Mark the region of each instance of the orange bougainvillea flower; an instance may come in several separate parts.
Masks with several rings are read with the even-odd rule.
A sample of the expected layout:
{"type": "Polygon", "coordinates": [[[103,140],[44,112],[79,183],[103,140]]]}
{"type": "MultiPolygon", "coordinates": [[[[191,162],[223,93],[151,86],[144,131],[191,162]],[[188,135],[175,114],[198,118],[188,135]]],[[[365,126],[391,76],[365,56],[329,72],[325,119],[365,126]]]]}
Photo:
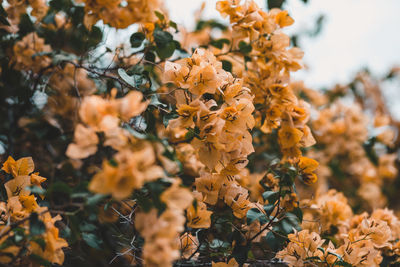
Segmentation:
{"type": "Polygon", "coordinates": [[[169,127],[172,128],[184,128],[193,127],[195,123],[194,122],[195,117],[201,108],[197,105],[200,103],[193,101],[190,105],[184,104],[178,106],[177,112],[179,116],[179,118],[171,120],[169,123],[169,127]]]}
{"type": "Polygon", "coordinates": [[[283,28],[284,27],[292,25],[294,22],[293,18],[292,18],[288,15],[288,11],[285,10],[278,13],[275,18],[275,22],[281,27],[283,28]]]}
{"type": "MultiPolygon", "coordinates": [[[[27,220],[31,214],[35,212],[39,215],[39,219],[45,224],[45,231],[39,237],[45,241],[45,245],[41,246],[37,242],[28,240],[27,249],[28,252],[38,255],[44,259],[53,263],[62,264],[64,260],[64,253],[62,249],[68,245],[66,241],[58,236],[58,228],[54,227],[54,222],[62,218],[58,216],[52,218],[46,207],[42,207],[37,203],[35,195],[31,194],[28,187],[32,185],[40,186],[47,179],[40,176],[38,172],[32,173],[34,170],[34,164],[32,158],[28,157],[20,159],[16,161],[10,156],[1,169],[11,174],[15,177],[4,184],[8,197],[7,202],[1,202],[0,207],[2,213],[6,214],[11,222],[18,222],[20,227],[28,234],[30,230],[29,225],[27,220]]],[[[1,253],[15,253],[13,247],[1,249],[1,253]]],[[[9,258],[1,257],[0,261],[7,262],[9,258]]],[[[7,235],[3,237],[8,238],[7,235]]]]}
{"type": "Polygon", "coordinates": [[[212,267],[238,267],[240,266],[235,259],[236,258],[231,258],[228,263],[222,262],[212,262],[212,267]]]}
{"type": "Polygon", "coordinates": [[[97,150],[97,145],[99,141],[98,137],[95,131],[91,128],[86,127],[81,124],[78,124],[75,130],[74,137],[75,142],[70,144],[67,149],[66,154],[69,157],[73,159],[82,159],[94,154],[97,150]]]}
{"type": "Polygon", "coordinates": [[[127,95],[122,98],[116,99],[115,102],[119,116],[121,120],[127,122],[131,118],[140,115],[147,107],[150,101],[148,101],[142,102],[142,100],[143,96],[141,92],[137,91],[130,91],[127,95]]]}
{"type": "Polygon", "coordinates": [[[211,205],[215,205],[217,203],[220,189],[221,189],[222,184],[222,180],[220,176],[221,175],[213,174],[205,174],[200,177],[195,179],[196,190],[202,193],[204,197],[204,202],[211,205]]]}
{"type": "Polygon", "coordinates": [[[314,173],[303,173],[301,177],[304,183],[308,184],[312,184],[316,182],[318,179],[317,175],[314,173]]]}
{"type": "Polygon", "coordinates": [[[184,210],[190,206],[193,200],[193,197],[191,191],[190,191],[186,188],[180,187],[178,181],[180,180],[175,179],[173,184],[166,190],[162,193],[160,198],[169,208],[174,209],[184,210]]]}
{"type": "Polygon", "coordinates": [[[311,184],[316,182],[317,180],[317,175],[314,173],[312,172],[316,170],[319,164],[318,162],[313,159],[305,157],[300,157],[298,163],[299,168],[302,174],[301,176],[303,181],[307,184],[311,184]]]}
{"type": "Polygon", "coordinates": [[[9,198],[13,196],[24,195],[29,195],[30,191],[26,188],[31,185],[31,178],[27,175],[21,175],[5,183],[5,187],[7,194],[9,198]]]}
{"type": "Polygon", "coordinates": [[[247,189],[243,188],[237,184],[233,183],[224,188],[224,192],[223,193],[224,197],[224,201],[227,205],[231,207],[234,215],[238,218],[243,218],[246,216],[247,212],[250,208],[250,204],[249,197],[247,189]]]}
{"type": "Polygon", "coordinates": [[[192,228],[209,228],[211,224],[211,216],[212,212],[207,210],[206,204],[202,202],[198,201],[197,200],[196,207],[192,205],[186,210],[187,212],[187,225],[192,228]]]}
{"type": "Polygon", "coordinates": [[[33,172],[34,168],[34,164],[32,158],[30,157],[25,157],[15,161],[10,155],[7,160],[3,165],[2,170],[10,174],[14,177],[16,177],[20,175],[28,175],[33,172]]]}
{"type": "Polygon", "coordinates": [[[303,135],[302,131],[296,128],[285,125],[280,128],[278,132],[279,142],[280,143],[282,148],[285,149],[293,147],[297,145],[300,141],[303,135]]]}
{"type": "Polygon", "coordinates": [[[123,150],[115,155],[115,163],[114,165],[106,161],[103,162],[103,169],[95,175],[89,185],[89,190],[97,193],[106,194],[112,194],[114,198],[121,199],[128,197],[132,192],[135,189],[141,188],[145,182],[148,182],[164,176],[163,170],[160,166],[156,165],[156,156],[153,148],[149,143],[145,143],[143,147],[137,151],[123,150]]]}
{"type": "Polygon", "coordinates": [[[37,203],[34,195],[24,196],[25,195],[20,195],[19,198],[19,200],[22,205],[26,211],[30,213],[34,211],[38,208],[38,204],[37,203]]]}
{"type": "Polygon", "coordinates": [[[301,171],[309,173],[312,172],[316,170],[319,164],[316,160],[310,158],[304,157],[300,157],[298,164],[301,171]]]}

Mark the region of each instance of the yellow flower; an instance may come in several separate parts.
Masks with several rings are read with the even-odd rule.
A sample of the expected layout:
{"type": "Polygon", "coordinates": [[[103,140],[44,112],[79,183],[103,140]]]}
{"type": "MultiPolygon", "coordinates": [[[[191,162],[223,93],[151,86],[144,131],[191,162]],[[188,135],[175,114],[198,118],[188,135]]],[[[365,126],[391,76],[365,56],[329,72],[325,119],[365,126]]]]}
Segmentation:
{"type": "Polygon", "coordinates": [[[20,160],[15,161],[10,155],[5,163],[4,161],[3,168],[1,169],[10,174],[14,177],[16,177],[20,175],[28,175],[33,172],[34,168],[34,164],[32,158],[30,157],[26,157],[18,159],[20,160]]]}
{"type": "Polygon", "coordinates": [[[35,195],[23,196],[25,195],[20,195],[19,198],[19,200],[26,211],[30,213],[34,211],[38,208],[38,205],[34,196],[35,195]]]}
{"type": "Polygon", "coordinates": [[[151,101],[147,101],[143,102],[142,101],[143,96],[141,92],[137,91],[130,91],[127,95],[122,98],[116,99],[115,102],[116,107],[117,105],[117,110],[122,121],[128,122],[130,118],[140,115],[145,109],[146,109],[148,104],[151,101]]]}
{"type": "Polygon", "coordinates": [[[169,127],[176,128],[180,127],[183,128],[190,128],[194,126],[194,118],[197,114],[200,109],[201,108],[195,104],[199,104],[198,103],[194,101],[189,105],[183,104],[178,106],[177,112],[179,116],[179,118],[170,121],[169,123],[169,127]]]}
{"type": "Polygon", "coordinates": [[[44,181],[48,180],[46,178],[39,175],[39,172],[34,172],[36,173],[32,173],[30,177],[31,177],[31,183],[34,185],[41,187],[41,185],[44,181]]]}
{"type": "Polygon", "coordinates": [[[218,199],[219,192],[222,185],[222,180],[220,176],[216,174],[205,174],[200,177],[195,179],[196,190],[202,193],[204,197],[204,202],[211,205],[215,205],[217,203],[218,199]]]}
{"type": "Polygon", "coordinates": [[[180,250],[182,254],[182,256],[186,259],[190,257],[196,250],[199,244],[197,238],[189,233],[184,233],[180,238],[180,250]]]}
{"type": "Polygon", "coordinates": [[[242,218],[246,216],[247,212],[250,208],[250,201],[247,199],[249,198],[248,191],[244,188],[236,184],[232,183],[224,188],[223,194],[224,198],[224,202],[229,206],[230,206],[232,210],[234,215],[238,218],[242,218]]]}
{"type": "Polygon", "coordinates": [[[169,207],[167,208],[174,209],[183,210],[187,208],[192,204],[193,198],[192,193],[186,188],[180,187],[179,184],[178,180],[174,180],[173,184],[166,190],[161,194],[160,199],[169,207]]]}
{"type": "Polygon", "coordinates": [[[287,149],[296,146],[300,141],[303,135],[302,131],[296,128],[285,125],[280,128],[278,132],[279,143],[283,149],[287,149]]]}
{"type": "Polygon", "coordinates": [[[207,210],[206,204],[202,202],[198,201],[196,207],[192,204],[187,210],[187,223],[188,227],[195,228],[209,228],[211,223],[211,216],[212,212],[207,210]]]}
{"type": "Polygon", "coordinates": [[[288,11],[285,10],[280,12],[276,15],[275,20],[278,25],[283,28],[284,27],[292,25],[294,22],[294,20],[288,15],[288,11]]]}
{"type": "Polygon", "coordinates": [[[25,195],[29,195],[30,191],[25,188],[31,185],[31,180],[30,176],[26,175],[22,175],[24,176],[18,176],[15,178],[5,183],[5,187],[7,194],[8,198],[12,197],[13,196],[25,195]]]}
{"type": "Polygon", "coordinates": [[[319,164],[316,160],[310,158],[304,157],[300,157],[298,164],[300,169],[304,172],[309,173],[310,173],[316,170],[319,164]]]}
{"type": "Polygon", "coordinates": [[[131,194],[133,190],[142,187],[145,182],[151,181],[162,177],[164,173],[161,167],[155,164],[156,159],[154,150],[150,143],[144,143],[142,148],[137,151],[131,151],[128,149],[122,150],[115,155],[115,162],[116,166],[111,165],[111,163],[104,161],[103,164],[103,170],[95,175],[89,185],[89,190],[97,193],[106,194],[112,194],[114,198],[121,199],[126,198],[131,194]]]}
{"type": "Polygon", "coordinates": [[[44,223],[46,227],[46,231],[43,235],[43,238],[46,243],[46,245],[44,249],[38,244],[35,242],[30,242],[30,249],[32,253],[36,254],[49,261],[61,265],[64,261],[64,253],[62,249],[63,248],[68,246],[68,243],[63,238],[59,237],[59,232],[58,228],[54,226],[54,223],[62,218],[58,215],[52,218],[50,214],[51,213],[47,212],[40,216],[40,218],[44,223]]]}
{"type": "Polygon", "coordinates": [[[233,258],[231,258],[228,263],[222,262],[212,262],[212,267],[239,267],[239,265],[235,259],[233,258]]]}
{"type": "Polygon", "coordinates": [[[68,147],[66,153],[67,156],[73,159],[81,159],[86,158],[91,155],[95,154],[97,150],[97,145],[99,141],[98,137],[96,133],[92,128],[83,126],[82,124],[77,124],[74,135],[74,142],[76,143],[71,143],[68,147]]]}

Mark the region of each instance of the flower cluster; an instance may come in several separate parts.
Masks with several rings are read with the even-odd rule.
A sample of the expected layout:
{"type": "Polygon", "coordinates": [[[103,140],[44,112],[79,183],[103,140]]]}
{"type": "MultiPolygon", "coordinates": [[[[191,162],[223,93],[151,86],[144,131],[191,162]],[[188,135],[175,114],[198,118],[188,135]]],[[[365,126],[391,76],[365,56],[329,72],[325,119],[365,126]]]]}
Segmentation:
{"type": "Polygon", "coordinates": [[[3,263],[16,263],[19,259],[17,255],[29,256],[29,254],[34,254],[52,263],[61,264],[64,262],[64,251],[61,249],[68,246],[67,242],[59,236],[59,230],[54,224],[62,218],[59,215],[52,217],[47,207],[41,206],[37,203],[35,195],[31,193],[29,187],[34,186],[40,188],[46,178],[40,176],[38,172],[34,172],[34,164],[32,158],[21,158],[16,161],[10,156],[3,165],[2,170],[13,177],[4,184],[8,200],[0,202],[1,216],[0,229],[1,254],[0,261],[3,263]],[[11,230],[16,226],[20,227],[22,231],[21,235],[13,244],[13,236],[11,230]],[[33,217],[38,219],[35,221],[38,226],[33,223],[33,217]]]}
{"type": "MultiPolygon", "coordinates": [[[[48,180],[35,172],[32,158],[8,159],[3,166],[0,211],[0,263],[19,265],[98,265],[191,266],[204,265],[237,267],[260,263],[283,262],[291,266],[375,266],[400,263],[400,219],[396,216],[400,139],[396,130],[400,125],[390,113],[378,82],[366,72],[358,74],[350,84],[323,91],[315,91],[292,79],[291,73],[303,68],[301,50],[291,45],[291,38],[283,29],[295,23],[287,11],[275,8],[264,11],[252,0],[216,0],[216,9],[227,21],[205,20],[200,16],[206,5],[195,15],[196,25],[194,32],[168,19],[161,0],[9,1],[6,9],[0,9],[0,28],[4,34],[0,41],[0,78],[0,153],[16,155],[33,155],[37,166],[48,180]],[[116,33],[128,37],[122,44],[111,44],[107,37],[116,33]],[[63,250],[69,245],[73,257],[65,256],[63,250]],[[108,33],[98,27],[101,19],[108,33]]],[[[397,68],[382,80],[391,79],[400,73],[397,68]]]]}
{"type": "Polygon", "coordinates": [[[396,155],[380,151],[378,159],[371,158],[368,151],[364,148],[370,137],[368,129],[373,122],[369,121],[359,105],[347,106],[345,104],[338,102],[319,111],[318,117],[312,121],[312,124],[318,144],[325,147],[323,150],[314,150],[309,153],[310,157],[317,157],[321,165],[317,172],[320,179],[321,186],[325,186],[329,182],[336,183],[329,165],[336,164],[340,164],[335,168],[340,168],[342,172],[354,178],[345,181],[349,184],[351,183],[357,185],[359,195],[373,208],[380,208],[384,206],[386,201],[382,193],[380,188],[385,181],[389,181],[397,176],[397,170],[395,166],[396,155]],[[346,163],[342,161],[346,157],[346,163]]]}
{"type": "Polygon", "coordinates": [[[77,124],[74,135],[74,143],[69,144],[66,154],[73,159],[84,159],[96,153],[100,140],[104,146],[109,146],[117,151],[112,162],[103,161],[103,169],[94,176],[89,188],[95,192],[105,194],[110,194],[119,199],[125,198],[131,194],[133,190],[141,187],[146,181],[150,181],[162,177],[163,171],[159,166],[155,165],[156,159],[154,148],[150,143],[143,141],[138,141],[129,131],[130,128],[129,121],[132,117],[137,116],[146,109],[148,102],[142,102],[142,94],[137,91],[132,91],[122,98],[117,98],[105,99],[99,96],[91,96],[85,97],[81,105],[79,113],[82,124],[77,124]],[[98,137],[101,132],[103,141],[98,137]]]}
{"type": "Polygon", "coordinates": [[[90,28],[98,21],[102,19],[104,23],[116,28],[125,28],[134,23],[140,23],[153,22],[157,20],[157,18],[154,11],[161,11],[162,0],[149,0],[145,1],[137,0],[129,0],[124,2],[119,0],[106,1],[88,0],[81,0],[79,1],[85,3],[85,15],[84,22],[86,27],[90,28]]]}
{"type": "Polygon", "coordinates": [[[5,10],[8,15],[8,19],[11,25],[7,28],[12,32],[18,31],[17,25],[19,24],[21,19],[21,15],[27,13],[27,9],[31,7],[30,15],[34,16],[39,22],[45,17],[47,13],[49,8],[45,0],[34,0],[26,1],[10,0],[6,1],[9,5],[5,10]]]}
{"type": "Polygon", "coordinates": [[[85,70],[80,68],[78,69],[71,64],[67,64],[63,67],[58,67],[56,71],[52,75],[49,81],[49,87],[53,90],[53,94],[48,99],[47,104],[49,116],[53,117],[56,115],[65,119],[69,118],[71,121],[75,121],[77,116],[77,109],[79,109],[80,103],[79,99],[90,95],[95,92],[95,85],[93,81],[89,79],[85,70]]]}
{"type": "MultiPolygon", "coordinates": [[[[246,1],[243,5],[240,1],[230,0],[217,2],[217,8],[223,16],[229,16],[232,27],[232,46],[237,47],[237,51],[246,53],[243,64],[248,70],[233,71],[243,77],[245,85],[250,88],[255,97],[254,103],[261,104],[262,108],[257,110],[257,116],[263,119],[261,130],[266,134],[279,127],[278,140],[281,146],[282,152],[286,158],[296,158],[302,155],[299,147],[307,147],[313,145],[315,141],[309,128],[306,124],[309,118],[308,104],[296,97],[290,85],[290,72],[296,71],[302,67],[301,60],[303,53],[299,48],[294,47],[289,49],[290,43],[289,37],[280,29],[290,25],[294,22],[287,12],[276,9],[266,12],[259,8],[254,1],[246,1]]],[[[221,54],[230,54],[232,49],[221,54]]],[[[233,55],[231,61],[235,61],[235,55],[233,55]]]]}
{"type": "Polygon", "coordinates": [[[36,32],[34,32],[27,35],[20,41],[15,44],[13,48],[13,55],[12,59],[11,64],[15,64],[15,68],[19,70],[32,71],[36,73],[49,66],[52,60],[44,54],[51,52],[51,47],[45,44],[45,40],[37,35],[36,32]]]}
{"type": "Polygon", "coordinates": [[[196,190],[201,193],[203,197],[200,201],[214,206],[219,199],[223,199],[226,204],[232,208],[235,215],[240,218],[244,217],[249,207],[248,192],[237,183],[235,176],[243,170],[247,163],[247,156],[254,151],[252,144],[252,138],[249,131],[254,125],[252,97],[249,89],[243,87],[241,79],[236,79],[228,72],[222,69],[222,65],[211,52],[203,49],[197,49],[191,58],[181,60],[174,63],[169,62],[165,63],[164,81],[173,82],[179,90],[175,91],[178,118],[170,121],[169,126],[170,130],[180,132],[184,138],[188,133],[195,132],[195,137],[190,142],[197,152],[199,160],[207,167],[201,175],[195,182],[196,190]]]}
{"type": "Polygon", "coordinates": [[[180,233],[184,231],[185,218],[184,213],[185,209],[191,205],[193,198],[192,194],[188,189],[180,187],[176,179],[171,186],[161,194],[161,199],[166,205],[167,207],[160,216],[155,208],[146,213],[142,212],[137,214],[135,220],[135,225],[139,232],[145,239],[145,243],[143,247],[143,256],[147,266],[171,266],[174,260],[180,259],[180,233]]]}
{"type": "Polygon", "coordinates": [[[400,236],[400,220],[394,215],[393,211],[386,209],[377,209],[370,216],[365,212],[359,215],[354,215],[343,194],[331,190],[325,195],[321,195],[309,202],[309,209],[304,215],[303,230],[297,233],[288,236],[289,242],[286,248],[278,253],[277,257],[282,259],[291,266],[296,266],[317,263],[322,263],[328,266],[333,264],[346,263],[355,266],[379,266],[383,259],[382,254],[387,253],[395,247],[400,236]],[[329,237],[329,241],[321,239],[320,235],[329,237]]]}

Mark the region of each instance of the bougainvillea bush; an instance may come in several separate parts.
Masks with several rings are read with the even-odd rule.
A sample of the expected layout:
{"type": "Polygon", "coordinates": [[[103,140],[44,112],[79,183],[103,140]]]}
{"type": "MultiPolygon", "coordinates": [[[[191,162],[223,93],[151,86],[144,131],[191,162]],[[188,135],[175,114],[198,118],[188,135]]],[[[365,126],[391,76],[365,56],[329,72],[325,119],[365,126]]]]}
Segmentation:
{"type": "Polygon", "coordinates": [[[194,16],[195,28],[191,30],[170,20],[162,0],[24,0],[2,0],[0,12],[0,141],[2,168],[0,174],[0,263],[5,266],[357,266],[397,266],[400,262],[400,208],[397,201],[400,183],[398,173],[399,125],[386,103],[382,87],[399,76],[400,69],[394,67],[386,77],[378,78],[365,71],[359,73],[351,83],[324,90],[314,90],[291,78],[291,73],[303,68],[302,51],[284,29],[295,22],[281,6],[284,1],[269,1],[269,10],[262,9],[252,0],[207,1],[221,14],[218,20],[204,20],[200,9],[194,16]]]}

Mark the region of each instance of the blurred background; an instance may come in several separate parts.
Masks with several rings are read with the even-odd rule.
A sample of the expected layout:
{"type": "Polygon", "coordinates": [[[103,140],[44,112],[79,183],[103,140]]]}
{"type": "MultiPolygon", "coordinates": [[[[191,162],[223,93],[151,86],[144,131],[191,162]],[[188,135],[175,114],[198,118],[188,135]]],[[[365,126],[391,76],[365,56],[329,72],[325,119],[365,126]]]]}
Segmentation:
{"type": "MultiPolygon", "coordinates": [[[[400,0],[337,0],[333,1],[321,0],[288,0],[283,3],[283,8],[289,11],[295,22],[287,31],[290,35],[298,35],[297,44],[305,52],[304,61],[307,68],[296,73],[293,78],[305,81],[306,85],[314,89],[330,88],[338,83],[343,84],[350,82],[358,71],[368,69],[375,76],[380,77],[386,75],[393,66],[400,66],[400,15],[400,0]]],[[[207,19],[222,19],[215,9],[216,0],[201,1],[197,0],[167,0],[166,2],[171,18],[179,24],[194,26],[193,14],[205,2],[206,6],[202,16],[207,19]]],[[[385,82],[384,93],[394,116],[400,120],[400,82],[397,79],[385,82]]],[[[260,6],[266,7],[268,0],[255,0],[260,6]]]]}

